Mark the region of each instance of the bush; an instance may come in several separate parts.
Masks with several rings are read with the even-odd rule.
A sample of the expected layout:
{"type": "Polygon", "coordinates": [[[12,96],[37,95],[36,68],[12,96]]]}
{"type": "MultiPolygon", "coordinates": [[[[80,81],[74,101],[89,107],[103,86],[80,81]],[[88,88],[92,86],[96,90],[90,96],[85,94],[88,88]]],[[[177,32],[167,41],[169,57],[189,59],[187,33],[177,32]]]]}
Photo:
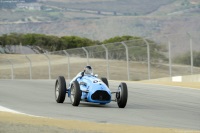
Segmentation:
{"type": "MultiPolygon", "coordinates": [[[[89,39],[76,36],[67,36],[59,37],[51,35],[37,34],[34,33],[24,34],[13,33],[8,35],[6,34],[0,36],[0,44],[4,47],[7,45],[19,45],[20,43],[23,45],[38,46],[43,49],[45,50],[52,51],[57,51],[66,49],[77,48],[95,45],[99,45],[101,43],[98,41],[93,41],[89,39]]],[[[109,51],[109,58],[111,59],[126,60],[126,55],[125,48],[120,42],[124,41],[128,41],[126,43],[129,48],[129,58],[130,60],[139,61],[146,61],[147,59],[147,46],[144,41],[143,38],[139,37],[129,36],[121,36],[123,37],[116,36],[118,37],[111,38],[102,42],[109,45],[106,45],[109,51]],[[108,44],[109,43],[114,43],[112,44],[108,44]]],[[[155,41],[150,40],[146,40],[148,41],[150,46],[150,50],[151,62],[156,62],[165,61],[168,59],[163,55],[162,51],[163,53],[165,49],[162,45],[157,45],[155,41]]],[[[89,52],[90,56],[97,58],[103,58],[104,55],[101,53],[106,51],[101,47],[94,47],[93,49],[89,48],[94,52],[89,52]]]]}
{"type": "MultiPolygon", "coordinates": [[[[188,52],[187,53],[180,55],[174,58],[174,62],[180,64],[191,65],[191,54],[192,53],[188,52]]],[[[197,67],[200,67],[200,52],[194,51],[193,52],[193,65],[197,67]]]]}
{"type": "Polygon", "coordinates": [[[97,41],[93,41],[89,39],[76,36],[67,36],[59,37],[51,35],[37,34],[33,33],[25,34],[12,33],[8,35],[6,34],[0,36],[0,45],[4,46],[3,47],[7,45],[19,45],[20,43],[23,45],[27,45],[38,46],[46,50],[52,51],[59,50],[74,48],[95,45],[95,43],[99,43],[97,41]]]}

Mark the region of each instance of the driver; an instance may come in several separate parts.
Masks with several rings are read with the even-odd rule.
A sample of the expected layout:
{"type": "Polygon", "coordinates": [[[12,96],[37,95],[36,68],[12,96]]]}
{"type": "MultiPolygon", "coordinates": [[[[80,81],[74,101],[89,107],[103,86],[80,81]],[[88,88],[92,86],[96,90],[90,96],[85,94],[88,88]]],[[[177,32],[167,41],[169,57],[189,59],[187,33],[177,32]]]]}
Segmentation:
{"type": "Polygon", "coordinates": [[[86,66],[84,69],[83,73],[82,71],[82,76],[87,75],[93,75],[93,71],[91,66],[86,66]]]}
{"type": "Polygon", "coordinates": [[[78,73],[71,81],[69,85],[69,88],[73,82],[74,81],[78,78],[81,77],[81,78],[85,75],[89,75],[87,76],[92,75],[93,75],[93,71],[92,67],[88,65],[88,66],[85,67],[83,71],[78,73]]]}

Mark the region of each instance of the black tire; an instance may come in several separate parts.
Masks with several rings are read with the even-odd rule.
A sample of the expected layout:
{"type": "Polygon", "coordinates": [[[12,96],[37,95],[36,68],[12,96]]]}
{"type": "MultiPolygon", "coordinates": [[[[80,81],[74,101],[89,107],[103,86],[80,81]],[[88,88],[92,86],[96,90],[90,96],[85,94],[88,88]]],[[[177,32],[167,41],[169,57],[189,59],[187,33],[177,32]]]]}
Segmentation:
{"type": "Polygon", "coordinates": [[[118,92],[116,94],[117,103],[119,108],[124,108],[126,105],[128,98],[128,91],[126,83],[121,83],[118,88],[118,92]]]}
{"type": "Polygon", "coordinates": [[[102,77],[101,79],[107,86],[109,89],[109,84],[107,78],[102,77]]]}
{"type": "Polygon", "coordinates": [[[80,102],[81,98],[82,92],[80,89],[80,86],[78,82],[76,81],[75,80],[72,84],[71,88],[71,92],[70,96],[71,104],[74,106],[78,106],[80,102]]]}
{"type": "Polygon", "coordinates": [[[66,93],[66,82],[64,77],[63,76],[59,76],[56,81],[55,86],[55,98],[58,104],[59,103],[63,103],[65,99],[66,93]]]}

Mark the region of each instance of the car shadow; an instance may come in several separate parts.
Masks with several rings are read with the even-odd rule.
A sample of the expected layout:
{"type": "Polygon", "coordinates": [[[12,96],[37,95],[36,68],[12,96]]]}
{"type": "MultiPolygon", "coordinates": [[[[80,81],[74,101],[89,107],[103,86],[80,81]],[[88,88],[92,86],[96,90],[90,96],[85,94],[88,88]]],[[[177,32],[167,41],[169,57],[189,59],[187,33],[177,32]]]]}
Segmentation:
{"type": "MultiPolygon", "coordinates": [[[[79,106],[77,107],[85,107],[83,108],[88,107],[92,108],[90,107],[100,108],[118,108],[117,102],[116,105],[110,103],[106,104],[102,105],[104,104],[93,103],[87,102],[80,102],[79,106]]],[[[71,105],[72,107],[71,102],[64,102],[64,104],[71,105]]]]}

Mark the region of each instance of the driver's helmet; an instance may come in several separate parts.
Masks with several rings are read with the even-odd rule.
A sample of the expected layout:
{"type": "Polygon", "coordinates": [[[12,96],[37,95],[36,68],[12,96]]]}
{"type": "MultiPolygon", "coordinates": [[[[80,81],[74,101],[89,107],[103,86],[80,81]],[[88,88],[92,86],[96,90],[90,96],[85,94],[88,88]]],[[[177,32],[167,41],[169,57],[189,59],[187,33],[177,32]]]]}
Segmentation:
{"type": "Polygon", "coordinates": [[[87,74],[92,75],[93,73],[92,67],[90,66],[86,66],[84,69],[84,73],[87,74]]]}

